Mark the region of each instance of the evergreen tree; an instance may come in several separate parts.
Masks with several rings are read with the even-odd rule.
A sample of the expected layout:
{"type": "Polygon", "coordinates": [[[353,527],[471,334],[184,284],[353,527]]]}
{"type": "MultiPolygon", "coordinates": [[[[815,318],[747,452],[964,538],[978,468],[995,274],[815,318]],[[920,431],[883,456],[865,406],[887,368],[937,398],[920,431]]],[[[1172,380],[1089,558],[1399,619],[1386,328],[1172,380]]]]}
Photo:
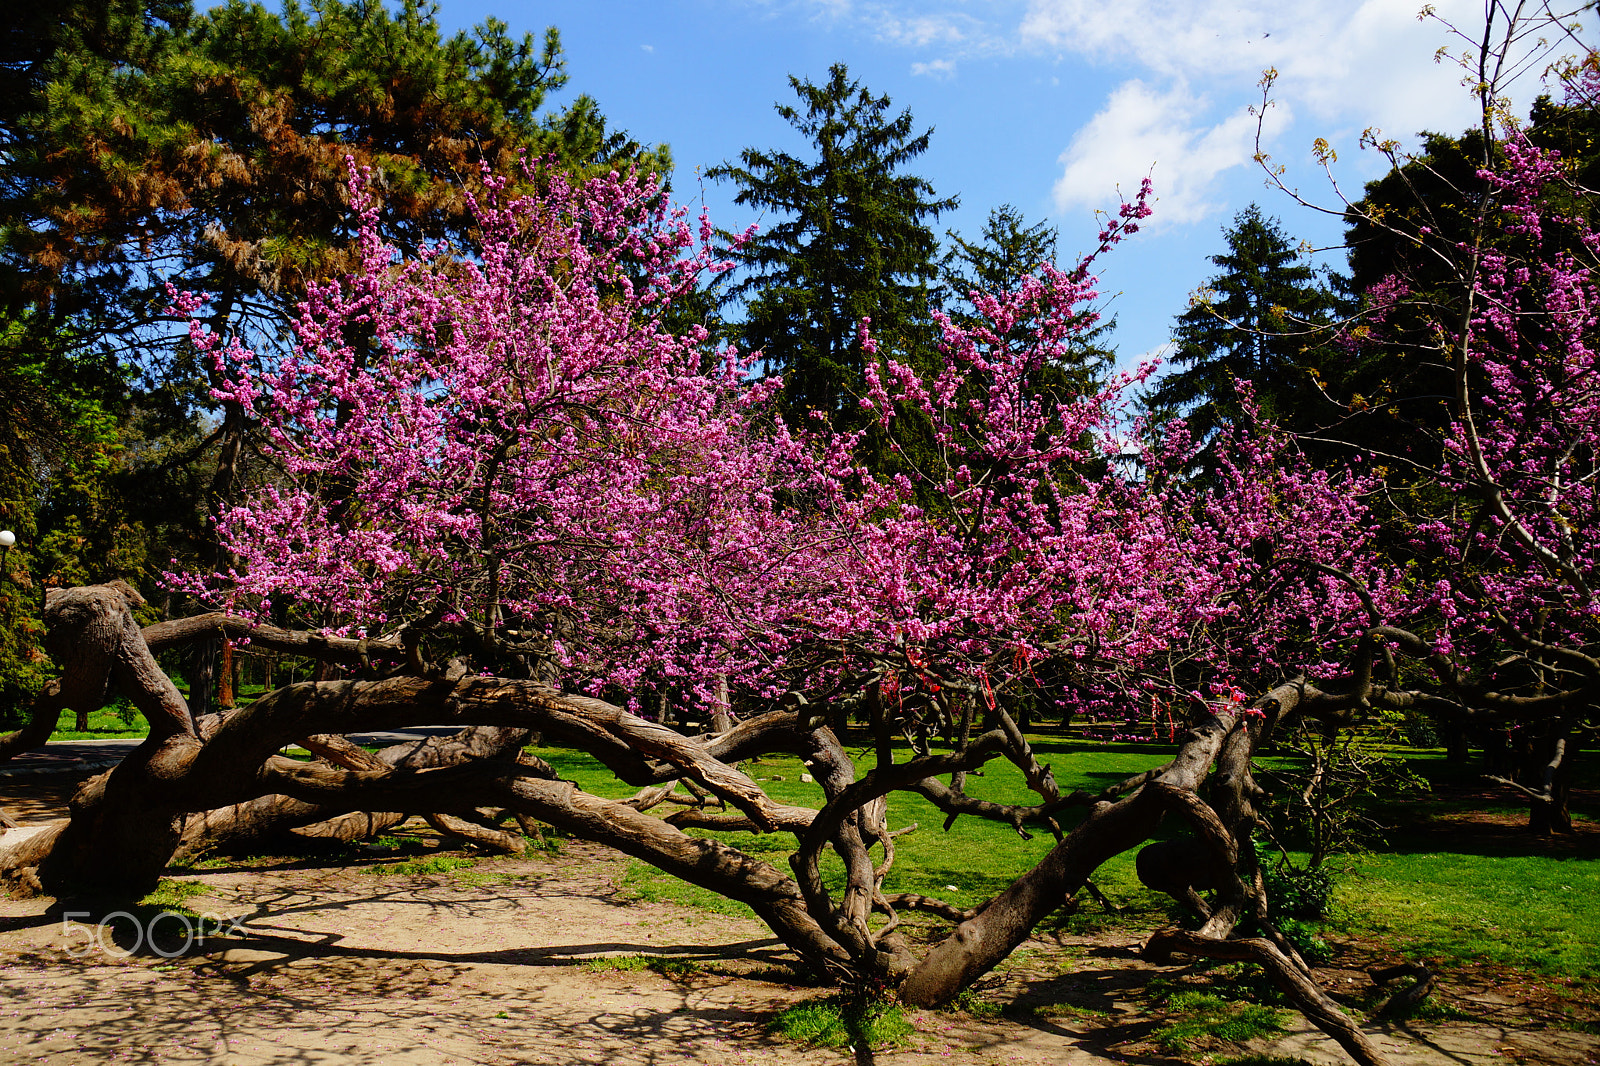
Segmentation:
{"type": "Polygon", "coordinates": [[[191,19],[180,18],[167,0],[147,0],[124,17],[121,32],[60,32],[62,43],[35,75],[31,106],[15,118],[17,150],[3,162],[10,197],[0,206],[0,248],[11,263],[43,274],[26,297],[36,302],[75,294],[69,309],[92,309],[124,341],[148,348],[150,326],[162,322],[164,281],[214,295],[216,315],[259,340],[276,338],[308,284],[350,268],[354,228],[346,204],[347,159],[378,174],[384,236],[403,247],[459,235],[467,223],[465,197],[486,162],[500,174],[515,174],[520,153],[555,152],[577,169],[640,159],[652,166],[663,160],[608,132],[592,101],[582,97],[563,114],[543,120],[544,97],[566,82],[558,34],[515,39],[493,18],[473,32],[442,38],[432,10],[413,0],[394,9],[366,0],[316,0],[308,10],[289,0],[281,14],[238,0],[191,19]]]}
{"type": "MultiPolygon", "coordinates": [[[[349,162],[371,170],[383,237],[409,251],[426,241],[470,239],[467,193],[483,179],[483,168],[517,179],[524,155],[554,154],[569,170],[667,166],[665,147],[650,151],[612,130],[587,96],[555,115],[545,111],[546,96],[566,82],[558,34],[514,38],[493,18],[471,33],[441,34],[433,7],[416,0],[389,5],[373,0],[288,0],[279,12],[242,0],[194,16],[187,0],[69,0],[42,6],[0,36],[0,264],[0,315],[6,328],[28,333],[5,351],[28,351],[58,370],[74,362],[101,373],[94,393],[144,440],[104,472],[142,463],[140,490],[119,501],[125,515],[160,497],[146,488],[153,480],[194,490],[182,466],[201,463],[213,472],[199,499],[165,501],[168,512],[192,518],[159,553],[193,559],[215,552],[205,516],[231,495],[251,458],[250,430],[237,403],[213,413],[214,369],[188,345],[186,322],[170,313],[167,284],[210,295],[209,325],[271,358],[308,286],[348,270],[356,260],[356,222],[348,205],[349,162]]],[[[46,502],[56,470],[34,464],[12,470],[34,485],[21,499],[46,502]]],[[[46,539],[49,507],[29,516],[46,539]]],[[[80,572],[63,560],[56,577],[80,581],[80,572]]]]}
{"type": "MultiPolygon", "coordinates": [[[[940,264],[944,308],[963,326],[974,324],[979,318],[969,296],[974,292],[999,295],[1015,293],[1025,278],[1036,273],[1042,264],[1055,264],[1059,233],[1044,220],[1030,224],[1020,210],[1008,203],[991,210],[977,241],[969,240],[953,231],[946,231],[950,242],[940,264]]],[[[1064,359],[1050,368],[1045,384],[1081,392],[1089,388],[1114,360],[1115,352],[1099,343],[1114,322],[1092,324],[1078,336],[1078,343],[1064,359]]],[[[1019,344],[1035,330],[1038,322],[1026,319],[1015,324],[1010,337],[1019,344]]]]}
{"type": "Polygon", "coordinates": [[[935,336],[926,310],[937,275],[938,240],[928,224],[957,204],[956,198],[938,199],[928,181],[903,170],[928,147],[931,130],[916,133],[910,111],[892,115],[889,96],[874,96],[850,76],[844,64],[834,64],[822,85],[790,77],[801,106],[777,105],[777,111],[806,138],[813,151],[809,158],[750,148],[741,153],[741,165],[724,164],[707,172],[712,178],[732,180],[739,188],[735,203],[773,212],[779,220],[737,252],[747,273],[731,290],[731,298],[744,300],[745,318],[738,331],[747,348],[762,351],[769,370],[785,375],[785,402],[792,411],[814,410],[847,427],[862,423],[856,401],[863,393],[863,354],[857,335],[859,320],[869,318],[877,343],[913,365],[928,367],[935,361],[935,336]]]}
{"type": "MultiPolygon", "coordinates": [[[[1433,454],[1454,420],[1455,378],[1435,324],[1459,320],[1463,311],[1460,265],[1435,251],[1434,242],[1463,246],[1478,243],[1501,207],[1482,175],[1501,163],[1499,146],[1475,127],[1457,136],[1425,133],[1422,151],[1366,186],[1363,198],[1346,212],[1352,292],[1380,294],[1364,306],[1378,320],[1374,328],[1363,321],[1351,330],[1356,343],[1344,368],[1329,377],[1330,391],[1346,410],[1346,422],[1335,431],[1341,440],[1413,459],[1433,454]]],[[[1581,82],[1570,86],[1565,102],[1542,96],[1534,102],[1524,132],[1530,144],[1559,152],[1573,180],[1544,190],[1551,215],[1600,222],[1600,205],[1590,191],[1600,185],[1600,110],[1581,82]]],[[[1497,253],[1528,256],[1547,255],[1556,247],[1581,254],[1572,228],[1551,226],[1541,235],[1546,247],[1528,247],[1527,237],[1494,233],[1497,253]]],[[[1481,390],[1488,382],[1477,378],[1472,388],[1481,390]]],[[[1526,319],[1529,329],[1540,328],[1537,319],[1526,319]]]]}
{"type": "Polygon", "coordinates": [[[1330,326],[1339,318],[1342,303],[1335,289],[1322,281],[1317,270],[1307,264],[1276,221],[1265,216],[1252,204],[1223,232],[1229,250],[1210,259],[1223,272],[1210,279],[1175,323],[1173,367],[1151,390],[1147,402],[1158,412],[1185,415],[1197,439],[1209,437],[1239,413],[1237,382],[1249,381],[1262,412],[1292,430],[1303,431],[1318,424],[1317,377],[1329,359],[1330,326]]]}

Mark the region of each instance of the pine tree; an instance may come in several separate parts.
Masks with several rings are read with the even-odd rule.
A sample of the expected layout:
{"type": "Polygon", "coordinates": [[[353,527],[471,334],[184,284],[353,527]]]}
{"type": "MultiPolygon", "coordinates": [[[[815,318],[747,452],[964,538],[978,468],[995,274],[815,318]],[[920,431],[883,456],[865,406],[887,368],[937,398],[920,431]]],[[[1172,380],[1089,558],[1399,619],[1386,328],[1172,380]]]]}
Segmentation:
{"type": "Polygon", "coordinates": [[[769,371],[785,375],[785,401],[791,411],[816,411],[844,426],[862,422],[856,402],[863,393],[863,353],[858,340],[858,323],[868,317],[877,342],[913,365],[930,366],[935,359],[935,336],[926,310],[937,275],[938,241],[929,223],[958,204],[956,198],[938,199],[928,181],[903,170],[928,147],[931,129],[916,134],[909,110],[892,115],[889,96],[875,96],[849,75],[845,64],[834,64],[822,85],[790,77],[801,106],[779,105],[776,111],[810,142],[810,158],[749,148],[741,154],[741,165],[724,164],[707,172],[713,178],[731,180],[739,187],[736,203],[774,213],[779,220],[740,249],[737,257],[748,272],[731,290],[731,298],[745,300],[740,337],[748,349],[761,351],[769,371]]]}
{"type": "MultiPolygon", "coordinates": [[[[970,293],[1015,294],[1024,278],[1037,273],[1042,264],[1055,265],[1059,233],[1044,220],[1030,224],[1020,210],[1007,203],[991,210],[977,241],[968,240],[954,231],[946,231],[950,243],[941,261],[942,302],[958,323],[969,325],[978,319],[970,300],[970,293]]],[[[1044,384],[1080,392],[1087,390],[1114,360],[1115,352],[1099,343],[1114,322],[1100,322],[1086,327],[1068,358],[1052,366],[1044,384]]],[[[1018,321],[1011,331],[1013,342],[1022,343],[1038,325],[1034,320],[1018,321]]]]}
{"type": "MultiPolygon", "coordinates": [[[[23,30],[0,34],[0,85],[17,91],[0,103],[0,317],[32,331],[25,348],[109,368],[102,383],[136,419],[162,475],[186,461],[204,461],[213,472],[204,499],[178,511],[204,515],[229,498],[250,457],[249,428],[237,403],[213,413],[214,368],[194,356],[183,319],[170,313],[167,285],[207,294],[209,325],[271,358],[308,286],[346,271],[356,262],[355,225],[348,203],[349,164],[370,170],[382,236],[402,248],[471,237],[467,195],[490,172],[517,179],[525,156],[553,154],[570,170],[667,166],[665,149],[648,150],[606,127],[594,101],[582,96],[563,112],[547,114],[546,97],[566,81],[558,34],[515,38],[494,18],[470,33],[442,35],[433,8],[419,0],[314,0],[306,6],[287,0],[280,13],[240,0],[194,15],[187,0],[72,0],[41,6],[23,30]],[[162,442],[189,439],[202,416],[215,432],[175,453],[162,442]]],[[[165,554],[192,557],[214,551],[210,529],[198,522],[165,554]]]]}
{"type": "Polygon", "coordinates": [[[1316,424],[1319,415],[1317,377],[1328,358],[1326,347],[1342,304],[1336,290],[1306,263],[1276,220],[1266,217],[1252,204],[1223,232],[1229,250],[1210,259],[1221,271],[1198,292],[1189,310],[1178,317],[1173,334],[1177,349],[1171,360],[1174,369],[1158,381],[1147,399],[1153,410],[1186,416],[1197,439],[1207,438],[1239,414],[1238,383],[1248,381],[1263,414],[1298,432],[1316,424]]]}

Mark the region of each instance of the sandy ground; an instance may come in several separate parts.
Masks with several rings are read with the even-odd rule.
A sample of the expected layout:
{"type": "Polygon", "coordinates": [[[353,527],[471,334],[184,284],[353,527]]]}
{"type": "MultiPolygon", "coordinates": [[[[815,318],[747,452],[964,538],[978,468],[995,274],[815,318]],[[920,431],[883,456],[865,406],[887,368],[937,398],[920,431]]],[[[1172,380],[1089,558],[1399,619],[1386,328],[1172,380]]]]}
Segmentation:
{"type": "MultiPolygon", "coordinates": [[[[376,874],[377,857],[354,866],[320,864],[185,871],[174,875],[206,888],[184,905],[227,931],[172,957],[128,952],[131,934],[108,934],[92,945],[93,926],[67,925],[49,900],[0,901],[0,1063],[431,1064],[796,1064],[877,1063],[904,1066],[949,1062],[1054,1066],[1205,1061],[1163,1055],[1147,1040],[1155,1022],[1141,1011],[1137,990],[1150,975],[1128,937],[1040,939],[988,983],[990,998],[1040,998],[1064,1005],[1048,1014],[982,1019],[960,1012],[914,1013],[917,1034],[908,1048],[875,1052],[801,1048],[766,1034],[767,1022],[784,1007],[826,992],[788,983],[787,953],[761,924],[663,904],[626,902],[616,888],[627,862],[609,850],[570,842],[558,857],[480,860],[467,872],[421,875],[376,874]],[[693,971],[668,977],[649,971],[595,971],[584,960],[607,955],[646,955],[695,963],[693,971]]],[[[1600,1062],[1600,1037],[1552,1027],[1491,990],[1478,990],[1489,1021],[1368,1028],[1397,1066],[1526,1062],[1576,1066],[1600,1062]]],[[[1288,1033],[1249,1049],[1329,1064],[1348,1061],[1329,1040],[1297,1020],[1288,1033]]],[[[166,918],[161,950],[175,954],[184,942],[180,923],[166,918]]],[[[1351,971],[1324,975],[1335,992],[1361,978],[1351,971]]]]}

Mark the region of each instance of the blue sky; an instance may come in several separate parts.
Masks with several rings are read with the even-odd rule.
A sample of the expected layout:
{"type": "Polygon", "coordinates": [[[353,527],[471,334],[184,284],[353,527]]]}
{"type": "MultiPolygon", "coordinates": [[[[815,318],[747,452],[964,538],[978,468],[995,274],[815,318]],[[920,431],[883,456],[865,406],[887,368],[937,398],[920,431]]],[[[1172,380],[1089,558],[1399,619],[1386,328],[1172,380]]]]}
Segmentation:
{"type": "MultiPolygon", "coordinates": [[[[766,221],[732,204],[732,186],[699,182],[697,170],[734,158],[747,146],[803,151],[801,139],[774,111],[774,103],[793,101],[789,75],[821,82],[834,61],[934,132],[931,147],[914,168],[943,196],[960,195],[961,207],[937,225],[975,236],[991,208],[1007,202],[1060,228],[1062,258],[1073,259],[1093,242],[1096,209],[1115,209],[1118,186],[1131,193],[1149,173],[1159,198],[1146,230],[1104,262],[1101,285],[1119,322],[1114,340],[1124,366],[1165,343],[1173,319],[1214,269],[1206,258],[1222,250],[1221,229],[1252,200],[1280,219],[1290,235],[1322,246],[1339,243],[1338,223],[1264,187],[1254,155],[1262,70],[1274,66],[1279,76],[1263,130],[1263,147],[1288,169],[1286,180],[1316,202],[1337,207],[1338,197],[1309,154],[1314,138],[1327,138],[1339,155],[1334,175],[1351,198],[1384,168],[1381,159],[1356,147],[1361,132],[1372,126],[1407,144],[1420,129],[1459,132],[1473,121],[1475,104],[1450,53],[1460,54],[1470,43],[1436,20],[1418,20],[1419,0],[1230,0],[654,0],[440,0],[440,18],[446,29],[466,28],[493,14],[518,34],[560,28],[572,81],[556,103],[582,91],[595,97],[612,124],[649,143],[667,141],[676,160],[675,193],[679,200],[706,201],[717,224],[731,230],[766,221]]],[[[1481,28],[1483,0],[1439,0],[1436,13],[1470,35],[1481,28]]],[[[1530,78],[1517,93],[1522,107],[1539,89],[1530,78]]]]}

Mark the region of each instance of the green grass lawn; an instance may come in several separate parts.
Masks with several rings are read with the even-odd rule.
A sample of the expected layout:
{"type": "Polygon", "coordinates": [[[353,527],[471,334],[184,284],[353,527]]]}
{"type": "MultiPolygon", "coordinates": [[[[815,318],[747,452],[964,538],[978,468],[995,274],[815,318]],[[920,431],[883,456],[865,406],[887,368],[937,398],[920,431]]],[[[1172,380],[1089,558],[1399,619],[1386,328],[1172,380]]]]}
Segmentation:
{"type": "Polygon", "coordinates": [[[120,703],[91,712],[88,717],[89,731],[76,730],[76,713],[70,710],[62,712],[55,730],[49,739],[53,741],[66,741],[123,738],[142,738],[148,734],[148,724],[143,715],[130,704],[120,703]]]}
{"type": "MultiPolygon", "coordinates": [[[[1440,962],[1490,962],[1548,976],[1600,980],[1600,866],[1591,850],[1580,850],[1567,841],[1547,841],[1519,831],[1528,811],[1510,792],[1484,784],[1482,763],[1451,764],[1440,751],[1399,749],[1415,771],[1430,781],[1433,791],[1408,801],[1403,807],[1382,811],[1396,826],[1369,853],[1332,859],[1348,871],[1339,884],[1342,909],[1335,924],[1361,935],[1385,938],[1413,957],[1440,962]],[[1507,821],[1492,832],[1475,831],[1461,815],[1495,815],[1507,821]]],[[[1591,756],[1575,765],[1574,786],[1583,790],[1600,787],[1600,767],[1591,756]]],[[[1595,812],[1574,808],[1574,823],[1591,822],[1595,812]]]]}
{"type": "MultiPolygon", "coordinates": [[[[89,730],[81,731],[76,729],[76,712],[63,711],[51,736],[51,741],[69,741],[126,738],[142,738],[149,733],[148,722],[140,711],[125,699],[91,712],[88,718],[89,730]]],[[[259,685],[241,687],[237,697],[242,701],[254,700],[267,691],[259,685]]],[[[179,689],[186,699],[189,691],[180,680],[179,689]]]]}
{"type": "MultiPolygon", "coordinates": [[[[1441,753],[1407,749],[1415,769],[1441,789],[1388,812],[1390,822],[1406,822],[1365,854],[1330,858],[1340,876],[1327,932],[1387,942],[1406,955],[1444,964],[1486,961],[1551,978],[1600,979],[1599,863],[1549,850],[1531,837],[1502,834],[1495,843],[1464,834],[1441,837],[1431,822],[1467,809],[1525,813],[1512,797],[1487,796],[1468,804],[1443,787],[1475,785],[1482,768],[1448,764],[1441,753]]],[[[917,822],[919,829],[896,839],[896,863],[885,887],[890,891],[921,892],[967,908],[1000,891],[1043,856],[1055,842],[1046,830],[1025,842],[1008,828],[965,816],[946,834],[942,815],[922,798],[898,793],[890,798],[890,829],[917,822]]],[[[1169,746],[1099,743],[1045,736],[1033,738],[1039,761],[1052,764],[1062,789],[1097,789],[1169,759],[1169,746]]],[[[1097,886],[1126,910],[1119,920],[1141,927],[1164,921],[1172,910],[1167,900],[1137,883],[1131,850],[1106,863],[1094,876],[1097,886]]],[[[636,899],[675,901],[727,913],[749,913],[741,906],[634,861],[621,886],[636,899]]],[[[804,767],[794,758],[770,757],[743,766],[778,802],[817,807],[823,802],[821,786],[799,781],[804,767]]],[[[615,799],[634,794],[587,755],[543,748],[537,753],[586,790],[615,799]]],[[[969,792],[1002,802],[1034,803],[1019,771],[1003,760],[989,762],[983,778],[968,778],[969,792]]],[[[793,842],[789,835],[705,833],[786,869],[793,842]]],[[[823,868],[836,885],[842,875],[835,859],[823,868]]],[[[1093,904],[1087,904],[1081,918],[1103,924],[1093,904]]],[[[870,756],[853,750],[862,773],[871,765],[870,756]]]]}
{"type": "MultiPolygon", "coordinates": [[[[1024,840],[1008,827],[970,817],[961,817],[947,834],[942,829],[944,815],[922,797],[898,792],[889,799],[889,828],[896,831],[914,823],[919,828],[895,839],[896,861],[884,888],[890,892],[918,892],[967,908],[998,893],[1045,855],[1056,842],[1046,829],[1037,826],[1032,840],[1024,840]]],[[[1080,741],[1041,738],[1035,748],[1040,761],[1053,764],[1060,787],[1098,789],[1166,761],[1171,755],[1166,749],[1128,745],[1098,745],[1080,741]]],[[[746,908],[636,862],[631,865],[622,887],[639,899],[677,901],[728,913],[749,914],[746,908]]],[[[805,768],[797,757],[769,756],[742,766],[777,802],[819,808],[824,801],[821,785],[800,781],[805,768]]],[[[595,794],[621,800],[637,791],[616,781],[595,759],[569,750],[535,749],[562,776],[595,794]]],[[[999,758],[987,764],[983,778],[968,778],[968,792],[1001,802],[1034,803],[1038,798],[1027,789],[1020,771],[999,758]]],[[[725,833],[695,830],[695,834],[718,839],[787,870],[795,840],[788,834],[725,833]]],[[[1116,902],[1127,903],[1146,895],[1134,876],[1131,852],[1112,859],[1095,877],[1096,885],[1116,902]]],[[[829,852],[823,871],[838,885],[842,869],[829,852]]],[[[853,750],[860,773],[872,765],[871,755],[853,750]]],[[[895,757],[909,760],[909,749],[900,748],[895,757]]],[[[1062,827],[1067,830],[1076,816],[1070,815],[1062,827]]]]}
{"type": "MultiPolygon", "coordinates": [[[[1509,832],[1481,838],[1467,830],[1441,834],[1438,822],[1473,810],[1520,818],[1526,810],[1509,794],[1482,790],[1480,764],[1449,764],[1437,750],[1397,749],[1436,790],[1376,813],[1399,825],[1367,853],[1330,859],[1340,874],[1329,932],[1389,943],[1407,955],[1441,963],[1490,962],[1556,978],[1600,978],[1600,862],[1509,832]]],[[[919,892],[968,908],[1001,891],[1053,847],[1053,837],[1041,828],[1027,841],[1007,827],[964,816],[946,833],[942,814],[920,797],[901,793],[890,797],[889,828],[919,827],[896,839],[896,863],[885,887],[890,892],[919,892]]],[[[1169,745],[1112,744],[1046,735],[1033,738],[1039,760],[1053,765],[1061,789],[1098,789],[1169,759],[1169,745]]],[[[1108,861],[1095,875],[1095,884],[1126,912],[1118,920],[1142,927],[1164,920],[1172,910],[1167,900],[1138,885],[1131,850],[1108,861]]],[[[634,861],[623,878],[624,894],[641,900],[669,900],[725,913],[749,914],[745,907],[634,861]]],[[[821,786],[800,780],[805,768],[796,757],[769,756],[743,766],[780,803],[817,807],[823,803],[821,786]]],[[[620,799],[634,793],[588,755],[561,749],[536,749],[560,774],[593,794],[620,799]]],[[[65,712],[53,740],[143,736],[148,729],[134,708],[111,706],[92,713],[88,733],[73,731],[73,715],[65,712]]],[[[1001,802],[1036,803],[1015,766],[999,758],[967,782],[970,793],[1001,802]]],[[[698,830],[787,870],[794,842],[788,834],[712,833],[698,830]]],[[[1578,788],[1600,787],[1600,764],[1579,764],[1578,788]]],[[[830,852],[823,870],[837,887],[843,874],[830,852]]],[[[1092,903],[1079,915],[1082,922],[1104,923],[1092,903]]],[[[853,749],[860,773],[871,767],[871,755],[853,749]]],[[[1575,819],[1587,820],[1593,812],[1574,810],[1575,819]]],[[[1069,813],[1064,830],[1079,816],[1069,813]]],[[[902,746],[896,759],[911,756],[902,746]]]]}
{"type": "Polygon", "coordinates": [[[1596,980],[1600,975],[1600,866],[1593,860],[1546,854],[1497,855],[1466,852],[1383,850],[1342,860],[1351,870],[1339,884],[1335,928],[1365,937],[1386,939],[1410,956],[1431,962],[1492,962],[1550,976],[1596,980]]]}

